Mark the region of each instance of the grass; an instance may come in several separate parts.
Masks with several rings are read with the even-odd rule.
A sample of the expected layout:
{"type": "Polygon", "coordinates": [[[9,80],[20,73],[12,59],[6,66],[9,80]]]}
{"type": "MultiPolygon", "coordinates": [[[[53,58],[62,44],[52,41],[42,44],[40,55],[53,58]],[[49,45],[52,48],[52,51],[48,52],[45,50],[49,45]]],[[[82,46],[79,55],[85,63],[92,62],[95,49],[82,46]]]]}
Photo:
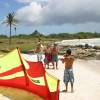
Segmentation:
{"type": "Polygon", "coordinates": [[[35,45],[35,42],[36,40],[33,41],[29,39],[23,39],[13,38],[11,44],[9,48],[9,44],[8,41],[10,40],[6,39],[2,39],[1,41],[2,41],[0,44],[0,49],[2,50],[6,50],[10,48],[10,50],[11,50],[17,47],[21,48],[23,50],[28,50],[32,49],[35,45]]]}
{"type": "MultiPolygon", "coordinates": [[[[9,39],[7,38],[4,38],[0,39],[0,48],[1,52],[3,50],[9,50],[9,47],[11,51],[13,49],[17,47],[18,47],[23,51],[31,50],[35,48],[36,48],[36,47],[38,40],[37,38],[12,38],[12,41],[10,47],[9,46],[9,39]]],[[[49,44],[53,43],[59,39],[46,38],[42,38],[42,41],[44,44],[51,43],[49,44]]]]}

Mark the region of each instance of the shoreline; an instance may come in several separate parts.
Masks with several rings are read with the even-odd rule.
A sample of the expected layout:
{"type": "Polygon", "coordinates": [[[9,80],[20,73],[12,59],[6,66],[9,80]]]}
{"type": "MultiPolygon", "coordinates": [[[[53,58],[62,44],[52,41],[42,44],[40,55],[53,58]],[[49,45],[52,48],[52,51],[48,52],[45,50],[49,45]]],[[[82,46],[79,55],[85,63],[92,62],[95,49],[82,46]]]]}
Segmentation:
{"type": "Polygon", "coordinates": [[[56,42],[57,43],[61,45],[66,45],[64,46],[69,45],[73,45],[71,46],[79,45],[83,45],[88,44],[92,46],[100,46],[100,38],[91,38],[89,39],[76,39],[64,40],[56,42]]]}

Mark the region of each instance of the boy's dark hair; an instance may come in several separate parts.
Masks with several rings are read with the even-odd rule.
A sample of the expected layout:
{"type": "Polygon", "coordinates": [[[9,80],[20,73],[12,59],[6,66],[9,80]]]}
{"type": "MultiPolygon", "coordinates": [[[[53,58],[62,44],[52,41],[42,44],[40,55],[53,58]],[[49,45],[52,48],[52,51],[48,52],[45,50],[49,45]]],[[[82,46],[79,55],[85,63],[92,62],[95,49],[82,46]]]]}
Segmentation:
{"type": "Polygon", "coordinates": [[[66,50],[66,53],[69,55],[71,55],[71,49],[67,49],[69,50],[66,50]]]}

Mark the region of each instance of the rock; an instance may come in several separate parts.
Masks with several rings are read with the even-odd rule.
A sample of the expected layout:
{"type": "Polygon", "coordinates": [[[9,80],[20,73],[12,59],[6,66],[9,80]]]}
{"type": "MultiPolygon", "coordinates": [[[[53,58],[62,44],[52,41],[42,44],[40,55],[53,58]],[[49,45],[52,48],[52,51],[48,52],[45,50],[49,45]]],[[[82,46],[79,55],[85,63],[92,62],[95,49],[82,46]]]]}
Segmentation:
{"type": "Polygon", "coordinates": [[[97,49],[99,49],[100,51],[100,46],[95,46],[92,48],[97,49]]]}

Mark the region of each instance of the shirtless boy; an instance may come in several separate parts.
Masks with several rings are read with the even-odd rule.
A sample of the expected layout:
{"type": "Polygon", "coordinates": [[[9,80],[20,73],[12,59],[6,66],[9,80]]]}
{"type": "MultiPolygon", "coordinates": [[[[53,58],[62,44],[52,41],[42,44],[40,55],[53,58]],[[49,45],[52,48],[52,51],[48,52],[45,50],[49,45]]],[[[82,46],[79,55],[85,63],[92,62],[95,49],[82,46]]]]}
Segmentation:
{"type": "Polygon", "coordinates": [[[54,44],[54,45],[51,51],[52,55],[52,57],[53,69],[55,69],[55,62],[56,64],[56,69],[58,69],[58,54],[59,52],[57,44],[54,44]]]}
{"type": "Polygon", "coordinates": [[[73,67],[74,57],[75,56],[71,55],[71,49],[69,49],[65,52],[67,53],[65,54],[63,59],[61,59],[63,63],[65,63],[64,77],[64,81],[66,89],[64,90],[63,91],[63,92],[67,92],[68,90],[68,84],[70,81],[71,87],[71,92],[73,92],[73,86],[74,80],[73,67]]]}

